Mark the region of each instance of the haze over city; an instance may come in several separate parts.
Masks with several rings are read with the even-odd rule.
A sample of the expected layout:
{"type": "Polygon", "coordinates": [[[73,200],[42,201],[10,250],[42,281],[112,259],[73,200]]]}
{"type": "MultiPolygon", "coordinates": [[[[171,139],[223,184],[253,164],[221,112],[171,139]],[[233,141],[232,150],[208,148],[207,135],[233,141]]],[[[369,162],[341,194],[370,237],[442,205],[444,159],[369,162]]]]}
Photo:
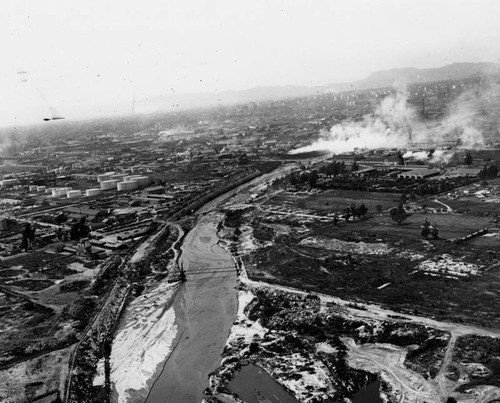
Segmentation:
{"type": "Polygon", "coordinates": [[[59,114],[71,120],[96,116],[130,113],[134,92],[137,104],[136,112],[141,112],[141,100],[156,96],[177,93],[218,92],[273,85],[295,85],[310,86],[359,80],[375,71],[401,67],[431,68],[457,62],[499,62],[498,46],[500,31],[497,21],[500,5],[497,1],[370,1],[362,0],[345,2],[320,0],[313,3],[300,0],[288,1],[155,1],[145,3],[128,1],[88,2],[64,1],[39,2],[35,1],[2,2],[0,6],[0,34],[4,41],[2,63],[0,67],[0,126],[21,125],[41,122],[48,115],[59,114]]]}

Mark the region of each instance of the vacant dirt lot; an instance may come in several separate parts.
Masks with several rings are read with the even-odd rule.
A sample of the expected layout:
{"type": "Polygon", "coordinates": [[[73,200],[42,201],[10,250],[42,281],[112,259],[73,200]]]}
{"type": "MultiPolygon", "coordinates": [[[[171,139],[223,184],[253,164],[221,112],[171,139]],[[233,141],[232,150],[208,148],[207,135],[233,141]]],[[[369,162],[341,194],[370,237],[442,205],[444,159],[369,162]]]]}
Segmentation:
{"type": "Polygon", "coordinates": [[[263,208],[244,215],[242,219],[251,222],[254,246],[249,247],[245,240],[244,260],[250,277],[328,293],[355,300],[376,302],[397,309],[452,321],[476,323],[485,326],[500,325],[500,267],[497,263],[500,249],[498,230],[490,217],[441,212],[445,207],[430,200],[423,199],[406,207],[414,212],[400,225],[393,221],[387,210],[395,205],[400,195],[392,194],[346,191],[327,191],[311,195],[282,192],[269,200],[263,208]],[[320,222],[313,215],[339,212],[353,204],[365,203],[369,210],[365,218],[334,223],[333,219],[320,222]],[[425,240],[421,234],[423,225],[426,220],[439,229],[439,240],[425,240]],[[485,235],[460,243],[455,241],[484,228],[490,229],[485,235]],[[420,207],[432,202],[440,207],[437,213],[420,207]],[[383,209],[375,210],[377,204],[383,204],[383,209]]]}

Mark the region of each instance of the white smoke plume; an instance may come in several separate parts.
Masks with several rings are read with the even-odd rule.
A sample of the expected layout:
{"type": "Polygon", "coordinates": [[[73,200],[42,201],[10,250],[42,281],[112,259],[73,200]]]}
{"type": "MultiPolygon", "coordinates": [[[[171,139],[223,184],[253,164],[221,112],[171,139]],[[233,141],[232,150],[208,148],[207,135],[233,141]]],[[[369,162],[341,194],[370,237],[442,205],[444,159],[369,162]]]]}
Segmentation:
{"type": "Polygon", "coordinates": [[[482,119],[481,114],[482,105],[490,90],[483,93],[479,91],[468,91],[462,94],[449,106],[447,115],[442,121],[438,127],[438,133],[441,137],[448,138],[459,138],[462,148],[471,148],[480,147],[485,145],[485,140],[483,135],[479,128],[482,119]]]}
{"type": "Polygon", "coordinates": [[[374,113],[365,116],[361,122],[352,122],[354,121],[343,122],[334,126],[328,131],[322,131],[320,135],[320,140],[310,145],[294,151],[294,153],[322,150],[326,149],[335,153],[340,153],[352,151],[356,148],[363,149],[373,149],[387,147],[403,147],[407,142],[412,130],[412,123],[415,119],[416,114],[414,110],[406,106],[407,97],[405,91],[398,91],[395,96],[386,97],[377,107],[374,113]]]}
{"type": "Polygon", "coordinates": [[[427,164],[438,165],[447,165],[455,154],[455,151],[449,150],[444,150],[438,149],[431,151],[408,151],[404,153],[403,157],[407,163],[411,164],[413,162],[423,162],[427,164]]]}
{"type": "MultiPolygon", "coordinates": [[[[448,141],[468,149],[485,146],[485,141],[481,128],[482,117],[484,105],[492,95],[496,97],[499,92],[494,84],[489,87],[464,92],[448,106],[446,116],[438,122],[422,121],[414,108],[407,103],[408,95],[406,87],[399,84],[395,94],[385,98],[377,107],[374,113],[364,116],[361,122],[348,121],[335,125],[328,131],[324,130],[320,134],[320,139],[312,144],[290,152],[294,153],[322,150],[327,150],[336,154],[346,152],[351,152],[356,149],[398,148],[407,148],[414,143],[427,143],[431,144],[448,141]]],[[[442,162],[447,162],[452,154],[437,150],[433,159],[436,164],[441,157],[442,162]]]]}

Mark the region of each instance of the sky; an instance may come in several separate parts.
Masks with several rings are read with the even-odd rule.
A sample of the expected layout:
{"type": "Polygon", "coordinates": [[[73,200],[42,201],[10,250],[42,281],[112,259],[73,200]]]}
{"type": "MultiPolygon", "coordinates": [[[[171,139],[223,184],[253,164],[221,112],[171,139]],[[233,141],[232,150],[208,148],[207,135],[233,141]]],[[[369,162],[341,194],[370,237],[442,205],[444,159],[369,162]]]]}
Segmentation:
{"type": "Polygon", "coordinates": [[[56,114],[75,119],[130,111],[133,97],[140,99],[169,93],[214,92],[272,85],[315,85],[353,81],[364,78],[374,71],[402,67],[438,67],[455,62],[500,62],[500,0],[181,0],[33,0],[0,1],[0,41],[2,52],[0,67],[0,126],[31,124],[56,114]]]}

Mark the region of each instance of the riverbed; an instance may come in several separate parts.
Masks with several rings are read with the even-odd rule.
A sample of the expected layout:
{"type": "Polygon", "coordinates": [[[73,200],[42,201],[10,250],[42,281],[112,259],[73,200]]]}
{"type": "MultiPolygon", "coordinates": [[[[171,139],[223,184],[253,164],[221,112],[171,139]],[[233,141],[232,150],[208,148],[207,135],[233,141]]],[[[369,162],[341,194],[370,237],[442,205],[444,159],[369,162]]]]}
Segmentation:
{"type": "Polygon", "coordinates": [[[217,226],[222,217],[219,213],[210,213],[199,218],[195,227],[187,234],[182,249],[181,262],[187,275],[187,280],[180,289],[173,307],[176,319],[177,333],[173,351],[169,355],[160,374],[150,391],[146,403],[185,402],[201,403],[203,390],[208,386],[208,374],[216,369],[220,364],[220,358],[231,327],[236,318],[237,306],[237,276],[233,260],[225,250],[218,245],[217,226]]]}

